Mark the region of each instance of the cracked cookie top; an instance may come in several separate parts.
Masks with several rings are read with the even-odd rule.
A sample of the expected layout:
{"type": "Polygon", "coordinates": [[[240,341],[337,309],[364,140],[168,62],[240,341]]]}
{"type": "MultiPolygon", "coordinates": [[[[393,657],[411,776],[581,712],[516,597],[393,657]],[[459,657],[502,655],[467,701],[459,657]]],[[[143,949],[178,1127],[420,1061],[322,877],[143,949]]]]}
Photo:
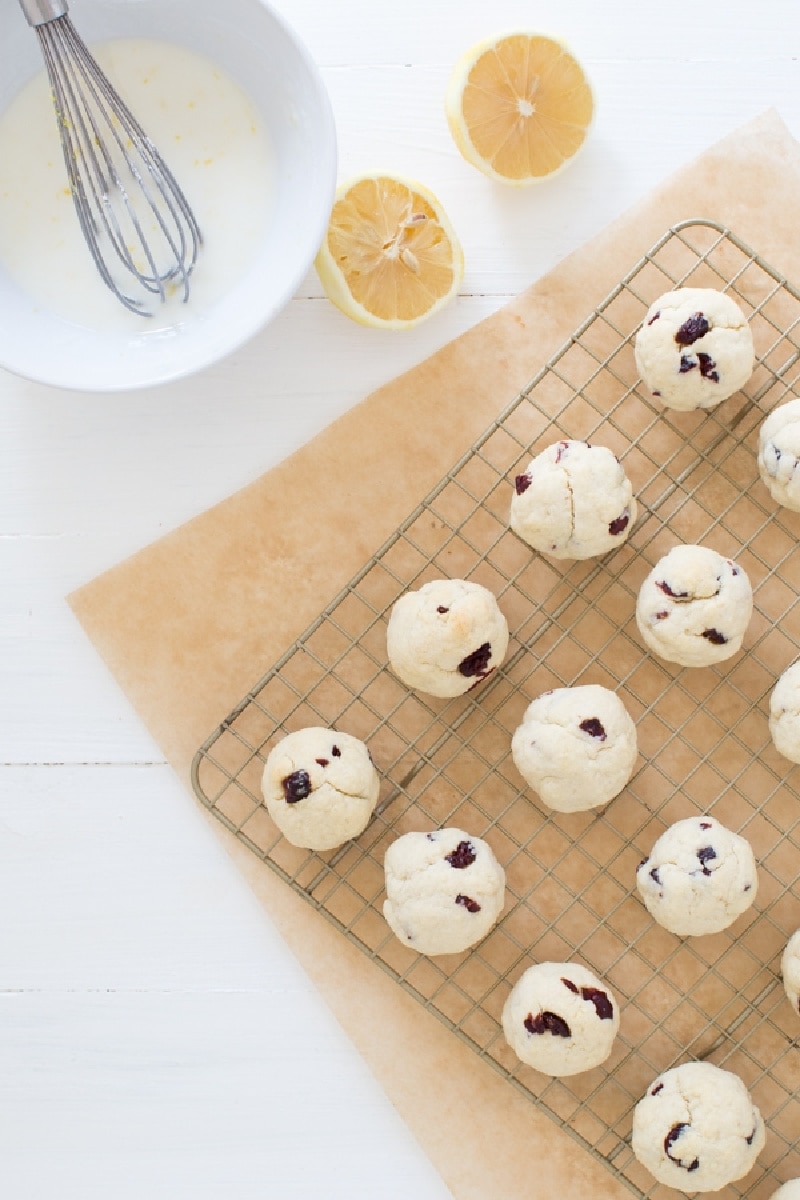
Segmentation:
{"type": "Polygon", "coordinates": [[[532,460],[525,471],[515,477],[510,512],[510,527],[528,544],[540,552],[556,559],[579,560],[606,554],[625,542],[636,520],[637,506],[632,487],[621,464],[610,449],[577,440],[562,440],[549,446],[532,460]]]}
{"type": "Polygon", "coordinates": [[[666,1071],[655,1079],[634,1110],[632,1144],[635,1155],[657,1180],[682,1192],[717,1191],[749,1173],[765,1143],[764,1122],[742,1079],[735,1074],[706,1062],[689,1062],[666,1071]]]}
{"type": "Polygon", "coordinates": [[[262,792],[266,808],[285,838],[294,845],[315,850],[333,849],[361,833],[369,821],[378,799],[380,784],[379,776],[365,743],[349,734],[322,727],[307,727],[285,735],[268,754],[262,776],[262,792]]]}
{"type": "Polygon", "coordinates": [[[748,577],[740,565],[707,547],[692,545],[680,545],[675,547],[656,564],[642,584],[637,598],[636,619],[641,636],[647,647],[666,660],[683,666],[702,667],[724,661],[739,650],[751,618],[753,606],[752,590],[748,577]]]}

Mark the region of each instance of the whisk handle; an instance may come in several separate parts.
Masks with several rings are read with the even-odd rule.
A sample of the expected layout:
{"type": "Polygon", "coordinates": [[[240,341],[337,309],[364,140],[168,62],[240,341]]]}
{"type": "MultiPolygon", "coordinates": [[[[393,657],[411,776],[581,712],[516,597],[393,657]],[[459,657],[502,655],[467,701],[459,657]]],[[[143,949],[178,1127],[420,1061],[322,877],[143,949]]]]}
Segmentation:
{"type": "Polygon", "coordinates": [[[66,0],[19,0],[23,12],[30,25],[34,27],[44,24],[63,16],[68,12],[68,5],[66,0]]]}

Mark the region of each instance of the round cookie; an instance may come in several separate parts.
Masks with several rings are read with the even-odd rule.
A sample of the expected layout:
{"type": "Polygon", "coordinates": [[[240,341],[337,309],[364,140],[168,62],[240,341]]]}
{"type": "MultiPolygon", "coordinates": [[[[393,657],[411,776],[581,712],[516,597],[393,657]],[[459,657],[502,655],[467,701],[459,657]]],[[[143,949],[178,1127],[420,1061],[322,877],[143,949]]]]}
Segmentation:
{"type": "Polygon", "coordinates": [[[795,1013],[800,1015],[800,928],[790,938],[783,953],[781,963],[781,972],[786,995],[795,1013]]]}
{"type": "Polygon", "coordinates": [[[770,1200],[800,1200],[800,1177],[787,1182],[782,1185],[771,1195],[770,1200]]]}
{"type": "Polygon", "coordinates": [[[575,440],[565,440],[553,444],[536,456],[524,472],[516,476],[510,512],[510,526],[524,541],[535,549],[554,558],[576,560],[602,555],[616,548],[627,539],[637,516],[637,505],[632,493],[632,486],[617,458],[610,449],[575,440]]]}
{"type": "Polygon", "coordinates": [[[619,1027],[619,1010],[612,992],[581,964],[544,962],[528,968],[514,986],[505,1003],[502,1014],[503,1031],[508,1043],[522,1061],[545,1074],[553,1076],[568,1076],[592,1069],[608,1059],[619,1027]]]}
{"type": "Polygon", "coordinates": [[[777,407],[763,421],[759,430],[758,467],[761,478],[776,503],[794,511],[800,511],[800,473],[796,469],[800,461],[800,399],[795,399],[777,407]]]}
{"type": "Polygon", "coordinates": [[[777,680],[770,697],[769,730],[774,744],[778,751],[793,763],[800,763],[800,659],[784,671],[777,680]]]}
{"type": "Polygon", "coordinates": [[[683,1192],[716,1191],[741,1178],[751,1170],[765,1142],[764,1122],[740,1076],[705,1062],[689,1062],[668,1070],[656,1078],[633,1111],[632,1148],[637,1158],[659,1182],[683,1192]]]}
{"type": "Polygon", "coordinates": [[[293,845],[318,851],[332,849],[359,835],[369,822],[378,800],[380,785],[379,775],[363,742],[349,734],[320,727],[308,727],[286,735],[268,754],[262,777],[262,792],[268,812],[283,835],[293,845]]]}
{"type": "Polygon", "coordinates": [[[492,592],[477,583],[463,580],[447,579],[432,581],[400,597],[393,606],[387,629],[387,653],[392,670],[408,686],[438,697],[455,697],[465,693],[490,674],[503,660],[507,651],[509,636],[507,623],[492,592]]]}
{"type": "Polygon", "coordinates": [[[546,806],[560,812],[578,812],[605,805],[621,791],[631,777],[638,755],[635,725],[618,696],[603,686],[592,684],[556,689],[544,693],[530,704],[512,738],[511,751],[516,767],[546,806]]]}
{"type": "Polygon", "coordinates": [[[649,308],[643,323],[636,335],[634,349],[637,368],[647,389],[666,407],[680,411],[712,408],[741,388],[749,378],[755,365],[752,334],[746,318],[734,300],[725,293],[710,288],[681,288],[660,296],[649,308]]]}
{"type": "Polygon", "coordinates": [[[752,614],[753,601],[751,584],[742,567],[711,549],[695,545],[678,545],[657,562],[641,586],[637,600],[636,619],[641,636],[647,647],[662,658],[685,667],[702,667],[722,662],[739,651],[752,614]]]}
{"type": "Polygon", "coordinates": [[[484,938],[495,924],[503,908],[505,895],[505,873],[487,842],[451,826],[428,833],[412,832],[402,835],[389,846],[384,859],[386,896],[383,908],[384,917],[396,936],[411,949],[430,956],[461,952],[484,938]]]}
{"type": "Polygon", "coordinates": [[[749,842],[708,815],[684,819],[673,824],[657,839],[648,857],[639,865],[636,875],[637,888],[648,911],[663,927],[680,936],[695,936],[718,932],[726,928],[753,904],[757,890],[757,876],[755,859],[749,842]]]}

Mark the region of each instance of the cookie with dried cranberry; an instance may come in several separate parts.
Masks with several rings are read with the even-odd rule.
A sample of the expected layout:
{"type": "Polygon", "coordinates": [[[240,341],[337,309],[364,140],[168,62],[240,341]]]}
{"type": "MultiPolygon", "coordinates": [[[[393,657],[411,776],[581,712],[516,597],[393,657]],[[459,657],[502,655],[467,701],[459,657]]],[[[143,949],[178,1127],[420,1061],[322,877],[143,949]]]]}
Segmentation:
{"type": "Polygon", "coordinates": [[[793,935],[789,940],[783,952],[781,963],[781,972],[785,993],[796,1015],[800,1015],[800,928],[793,935]]]}
{"type": "Polygon", "coordinates": [[[782,672],[774,686],[770,696],[769,730],[776,749],[793,763],[800,763],[800,659],[782,672]]]}
{"type": "Polygon", "coordinates": [[[407,592],[396,601],[392,609],[387,630],[387,651],[391,669],[407,686],[437,697],[455,697],[466,693],[487,677],[504,660],[509,640],[508,624],[493,593],[475,582],[457,579],[443,579],[429,582],[414,591],[407,592]]]}
{"type": "Polygon", "coordinates": [[[657,839],[648,857],[640,863],[636,875],[637,890],[649,912],[663,927],[680,936],[695,936],[718,932],[728,927],[753,904],[757,890],[757,875],[755,858],[749,842],[710,816],[686,818],[673,824],[657,839]]]}
{"type": "Polygon", "coordinates": [[[386,895],[383,910],[386,921],[397,937],[411,949],[430,956],[462,952],[484,938],[495,924],[503,908],[505,896],[505,873],[488,843],[454,826],[430,832],[410,832],[396,839],[387,849],[384,860],[386,895]]]}
{"type": "Polygon", "coordinates": [[[332,849],[359,835],[369,822],[378,800],[380,780],[366,745],[354,736],[322,727],[308,727],[286,735],[269,753],[262,775],[262,793],[267,810],[285,838],[294,845],[319,851],[332,849]]]}
{"type": "Polygon", "coordinates": [[[754,365],[754,351],[752,334],[746,317],[731,296],[718,290],[705,288],[681,288],[661,296],[651,305],[635,338],[635,357],[637,368],[648,391],[665,407],[680,411],[712,408],[741,388],[751,376],[754,365]]]}
{"type": "Polygon", "coordinates": [[[526,470],[515,477],[510,513],[510,527],[531,547],[556,559],[581,560],[605,554],[624,544],[637,517],[637,505],[631,483],[619,461],[610,449],[576,440],[562,440],[546,448],[531,461],[526,470]]]}
{"type": "Polygon", "coordinates": [[[753,601],[751,584],[743,568],[710,548],[694,545],[680,545],[675,547],[656,564],[642,584],[637,598],[636,621],[643,640],[648,647],[665,660],[687,667],[702,667],[726,661],[740,649],[752,615],[753,601]]]}
{"type": "Polygon", "coordinates": [[[528,1065],[550,1076],[567,1076],[590,1070],[605,1061],[610,1054],[619,1026],[619,1010],[615,999],[609,988],[582,964],[545,962],[528,968],[514,986],[505,1003],[502,1014],[502,1024],[505,1038],[518,1057],[528,1065]]]}
{"type": "Polygon", "coordinates": [[[717,1191],[748,1174],[765,1144],[764,1121],[741,1077],[706,1062],[689,1062],[667,1070],[656,1078],[633,1111],[632,1148],[637,1158],[659,1182],[683,1192],[691,1193],[717,1191]]]}
{"type": "Polygon", "coordinates": [[[786,402],[774,409],[761,424],[759,432],[758,465],[760,477],[776,503],[793,511],[800,512],[800,447],[800,398],[786,402]]]}
{"type": "Polygon", "coordinates": [[[546,692],[531,702],[512,738],[511,748],[513,760],[520,773],[546,806],[560,812],[578,812],[605,805],[618,795],[629,781],[638,757],[636,728],[622,701],[615,693],[600,685],[590,684],[557,689],[546,692]]]}

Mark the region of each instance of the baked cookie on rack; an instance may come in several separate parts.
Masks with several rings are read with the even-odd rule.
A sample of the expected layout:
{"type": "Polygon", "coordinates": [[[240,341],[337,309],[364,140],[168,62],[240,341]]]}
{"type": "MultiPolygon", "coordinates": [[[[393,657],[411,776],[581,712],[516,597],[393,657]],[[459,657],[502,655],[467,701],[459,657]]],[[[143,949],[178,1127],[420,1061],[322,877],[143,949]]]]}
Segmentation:
{"type": "Polygon", "coordinates": [[[771,693],[770,700],[769,731],[774,744],[778,751],[793,763],[800,763],[800,659],[781,673],[771,693]]]}
{"type": "Polygon", "coordinates": [[[451,826],[430,832],[410,832],[401,836],[388,847],[384,860],[386,895],[383,911],[387,923],[398,938],[411,949],[430,956],[457,953],[465,950],[484,938],[495,924],[503,908],[505,896],[505,873],[487,842],[451,826]]]}
{"type": "Polygon", "coordinates": [[[637,888],[645,906],[659,924],[679,936],[696,936],[718,932],[726,928],[752,905],[757,891],[757,875],[755,858],[749,842],[709,815],[684,819],[673,824],[657,839],[648,857],[641,862],[636,873],[637,888]]]}
{"type": "Polygon", "coordinates": [[[560,812],[586,811],[609,803],[629,781],[638,757],[636,728],[622,701],[615,693],[600,685],[588,684],[547,691],[531,702],[512,738],[511,749],[514,762],[523,777],[547,807],[560,812]]]}
{"type": "Polygon", "coordinates": [[[262,791],[266,808],[286,840],[296,846],[319,851],[332,849],[359,835],[369,822],[378,800],[380,780],[366,745],[354,736],[322,727],[307,727],[287,735],[269,752],[262,775],[262,791]]]}
{"type": "Polygon", "coordinates": [[[514,986],[505,1003],[502,1014],[503,1031],[507,1042],[523,1062],[548,1076],[568,1076],[592,1069],[608,1059],[619,1027],[619,1009],[610,989],[582,964],[545,962],[529,967],[514,986]]]}
{"type": "Polygon", "coordinates": [[[536,550],[557,559],[581,560],[605,554],[623,544],[629,535],[637,516],[637,505],[631,483],[619,461],[610,449],[577,440],[563,440],[553,444],[534,457],[524,472],[515,477],[510,513],[510,526],[515,533],[536,550]]]}
{"type": "Polygon", "coordinates": [[[752,334],[746,318],[736,302],[727,294],[712,288],[690,288],[686,287],[663,294],[650,307],[636,336],[634,349],[637,368],[647,389],[663,406],[679,411],[712,408],[741,388],[751,376],[754,365],[754,351],[752,334]]]}
{"type": "Polygon", "coordinates": [[[408,686],[431,695],[444,698],[462,695],[486,678],[504,660],[509,640],[508,624],[493,593],[475,582],[458,579],[443,579],[430,582],[401,596],[393,606],[387,628],[387,651],[391,669],[408,686]]]}
{"type": "Polygon", "coordinates": [[[719,663],[729,658],[740,649],[752,615],[753,599],[750,582],[743,568],[710,548],[686,544],[676,546],[658,561],[642,584],[637,598],[636,619],[641,636],[647,647],[665,660],[687,667],[701,667],[719,663]]]}
{"type": "Polygon", "coordinates": [[[781,963],[781,972],[786,995],[795,1013],[800,1015],[800,928],[790,938],[783,953],[781,963]]]}
{"type": "Polygon", "coordinates": [[[765,1143],[765,1129],[763,1119],[741,1078],[735,1074],[706,1062],[689,1062],[667,1070],[657,1077],[633,1110],[632,1149],[637,1158],[659,1182],[683,1192],[691,1193],[717,1191],[749,1173],[765,1143]]]}
{"type": "Polygon", "coordinates": [[[776,503],[791,510],[800,512],[800,473],[797,469],[800,464],[800,399],[794,399],[775,408],[763,421],[759,429],[758,466],[760,477],[776,503]]]}

